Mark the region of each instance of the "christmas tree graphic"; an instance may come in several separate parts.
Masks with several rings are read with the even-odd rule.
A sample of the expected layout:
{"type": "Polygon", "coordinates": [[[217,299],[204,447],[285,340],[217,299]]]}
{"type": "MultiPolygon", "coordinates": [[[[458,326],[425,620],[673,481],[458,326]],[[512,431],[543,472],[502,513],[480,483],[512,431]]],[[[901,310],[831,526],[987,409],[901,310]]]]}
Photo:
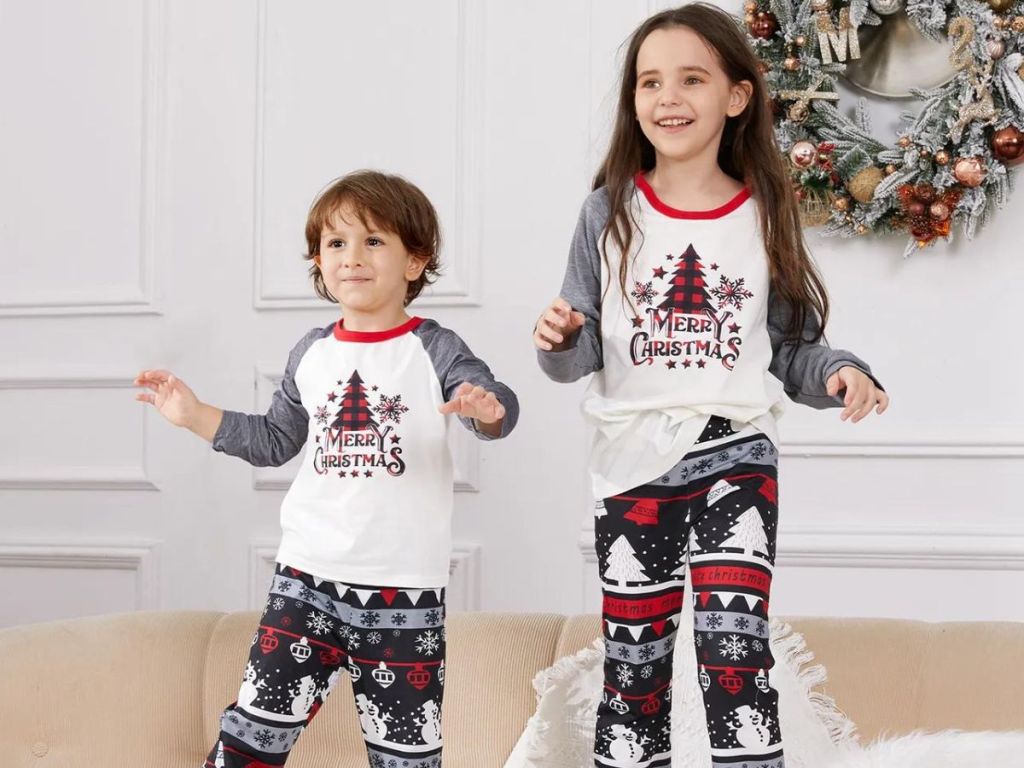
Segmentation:
{"type": "Polygon", "coordinates": [[[643,573],[643,564],[636,558],[634,549],[624,535],[620,535],[609,549],[608,566],[603,577],[609,581],[617,581],[620,586],[625,586],[627,581],[642,582],[650,581],[649,577],[643,573]]]}
{"type": "Polygon", "coordinates": [[[756,507],[752,506],[742,513],[730,529],[732,536],[722,542],[722,547],[738,548],[743,549],[746,555],[753,555],[754,551],[767,555],[768,543],[761,516],[756,507]]]}
{"type": "Polygon", "coordinates": [[[691,243],[677,263],[664,299],[658,308],[681,314],[704,314],[706,309],[709,313],[715,313],[716,307],[707,289],[704,267],[691,243]]]}
{"type": "Polygon", "coordinates": [[[377,422],[374,417],[366,395],[364,383],[355,369],[347,383],[341,404],[331,425],[332,428],[348,431],[356,431],[367,430],[372,425],[377,426],[377,422]]]}

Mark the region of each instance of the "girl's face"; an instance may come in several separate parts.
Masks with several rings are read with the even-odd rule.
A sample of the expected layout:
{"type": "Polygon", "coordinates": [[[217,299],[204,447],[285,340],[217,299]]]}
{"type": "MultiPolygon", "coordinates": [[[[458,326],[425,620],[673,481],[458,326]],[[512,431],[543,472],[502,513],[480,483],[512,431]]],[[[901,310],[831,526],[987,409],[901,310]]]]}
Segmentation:
{"type": "Polygon", "coordinates": [[[637,81],[634,97],[635,112],[643,133],[653,145],[659,159],[685,160],[709,154],[716,158],[726,119],[741,114],[749,100],[753,88],[750,82],[731,83],[709,45],[692,28],[679,26],[654,30],[646,37],[639,48],[636,67],[637,81]]]}
{"type": "Polygon", "coordinates": [[[369,219],[365,225],[352,208],[344,207],[337,211],[321,233],[320,252],[316,259],[327,288],[344,309],[367,315],[392,316],[403,308],[408,284],[420,277],[426,262],[407,251],[398,234],[380,229],[369,219]]]}

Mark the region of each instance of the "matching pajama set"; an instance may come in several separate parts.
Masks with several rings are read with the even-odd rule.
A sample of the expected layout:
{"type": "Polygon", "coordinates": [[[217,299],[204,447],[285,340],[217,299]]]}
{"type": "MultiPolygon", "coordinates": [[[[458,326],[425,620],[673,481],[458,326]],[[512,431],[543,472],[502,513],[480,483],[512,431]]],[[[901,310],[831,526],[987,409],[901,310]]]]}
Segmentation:
{"type": "MultiPolygon", "coordinates": [[[[291,351],[284,376],[266,415],[225,411],[212,447],[258,466],[280,466],[303,450],[302,462],[281,506],[282,538],[266,606],[253,637],[237,700],[222,713],[220,737],[205,762],[206,768],[235,768],[283,765],[295,743],[343,672],[350,676],[371,768],[436,768],[441,765],[441,713],[445,665],[445,594],[450,564],[453,472],[448,436],[456,420],[437,411],[463,381],[492,391],[506,409],[500,438],[510,433],[518,418],[518,400],[456,334],[432,320],[413,317],[399,327],[383,332],[348,331],[341,322],[309,331],[291,351]]],[[[490,439],[469,419],[457,417],[481,439],[490,439]]]]}
{"type": "Polygon", "coordinates": [[[602,258],[602,234],[609,217],[608,191],[602,187],[586,198],[574,237],[561,295],[587,319],[567,350],[537,353],[541,367],[554,380],[568,382],[594,372],[581,409],[594,431],[590,468],[595,499],[595,541],[603,592],[604,686],[599,707],[594,753],[595,766],[669,767],[672,657],[688,569],[694,608],[694,646],[703,693],[714,768],[784,768],[776,690],[772,687],[768,621],[778,519],[777,422],[786,395],[814,408],[842,407],[843,394],[828,396],[825,380],[846,365],[871,375],[869,367],[853,354],[810,341],[818,329],[812,318],[804,325],[804,340],[787,340],[790,305],[772,292],[755,202],[746,188],[722,207],[707,211],[680,211],[662,202],[642,176],[637,176],[629,200],[636,227],[625,296],[618,281],[620,254],[608,240],[610,267],[602,258]]]}

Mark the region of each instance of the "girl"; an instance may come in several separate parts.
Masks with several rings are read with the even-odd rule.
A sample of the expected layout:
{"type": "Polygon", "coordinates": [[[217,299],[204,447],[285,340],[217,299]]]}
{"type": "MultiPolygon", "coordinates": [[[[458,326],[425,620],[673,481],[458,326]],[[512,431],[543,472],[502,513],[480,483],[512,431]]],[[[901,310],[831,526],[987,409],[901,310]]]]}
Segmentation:
{"type": "Polygon", "coordinates": [[[604,596],[605,686],[598,712],[595,765],[668,766],[671,660],[688,559],[695,607],[695,646],[715,767],[753,765],[783,768],[776,692],[769,683],[768,608],[777,530],[777,420],[784,395],[814,408],[844,407],[840,418],[858,422],[873,409],[884,413],[888,398],[864,361],[824,344],[823,331],[829,313],[827,295],[803,242],[794,196],[774,139],[770,103],[756,57],[733,17],[710,4],[696,3],[657,14],[640,25],[629,41],[611,144],[578,220],[562,291],[538,320],[533,337],[542,369],[555,381],[568,382],[595,371],[581,410],[595,429],[590,466],[597,509],[594,529],[604,596]]]}

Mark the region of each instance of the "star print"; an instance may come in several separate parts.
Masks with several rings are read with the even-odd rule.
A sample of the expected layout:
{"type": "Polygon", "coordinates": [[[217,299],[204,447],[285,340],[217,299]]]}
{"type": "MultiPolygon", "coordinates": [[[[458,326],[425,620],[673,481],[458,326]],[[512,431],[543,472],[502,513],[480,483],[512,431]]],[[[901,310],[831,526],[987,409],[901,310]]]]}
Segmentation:
{"type": "Polygon", "coordinates": [[[666,260],[672,261],[673,259],[672,253],[665,256],[666,260]]]}
{"type": "Polygon", "coordinates": [[[346,477],[346,472],[342,471],[339,471],[338,476],[343,478],[346,477]]]}
{"type": "Polygon", "coordinates": [[[697,366],[702,369],[705,367],[706,363],[704,360],[698,360],[697,362],[697,366]]]}
{"type": "Polygon", "coordinates": [[[653,273],[654,277],[659,278],[663,278],[666,272],[663,268],[659,267],[653,269],[653,273]]]}
{"type": "Polygon", "coordinates": [[[343,381],[339,380],[338,382],[337,380],[337,385],[341,386],[345,385],[343,383],[343,381]]]}
{"type": "Polygon", "coordinates": [[[712,271],[716,271],[719,267],[718,263],[713,263],[709,266],[712,271]]]}
{"type": "Polygon", "coordinates": [[[364,476],[368,477],[372,477],[372,472],[368,470],[367,470],[365,471],[364,472],[364,476]]]}
{"type": "Polygon", "coordinates": [[[673,369],[676,368],[676,361],[672,360],[666,362],[666,364],[669,369],[673,369]]]}
{"type": "Polygon", "coordinates": [[[375,392],[378,391],[378,386],[375,385],[371,387],[371,391],[375,392]]]}
{"type": "Polygon", "coordinates": [[[335,401],[337,397],[336,393],[333,392],[328,395],[328,400],[332,402],[334,402],[335,401]]]}
{"type": "Polygon", "coordinates": [[[687,358],[687,359],[684,360],[682,364],[684,368],[688,368],[691,367],[691,360],[687,358]]]}
{"type": "Polygon", "coordinates": [[[736,333],[740,331],[738,330],[742,327],[735,323],[729,325],[729,331],[732,333],[736,333]]]}
{"type": "Polygon", "coordinates": [[[392,435],[391,438],[391,442],[394,444],[398,444],[400,441],[400,437],[396,435],[392,435]]]}
{"type": "Polygon", "coordinates": [[[634,317],[632,320],[633,327],[638,328],[642,326],[642,319],[639,317],[634,317]]]}

